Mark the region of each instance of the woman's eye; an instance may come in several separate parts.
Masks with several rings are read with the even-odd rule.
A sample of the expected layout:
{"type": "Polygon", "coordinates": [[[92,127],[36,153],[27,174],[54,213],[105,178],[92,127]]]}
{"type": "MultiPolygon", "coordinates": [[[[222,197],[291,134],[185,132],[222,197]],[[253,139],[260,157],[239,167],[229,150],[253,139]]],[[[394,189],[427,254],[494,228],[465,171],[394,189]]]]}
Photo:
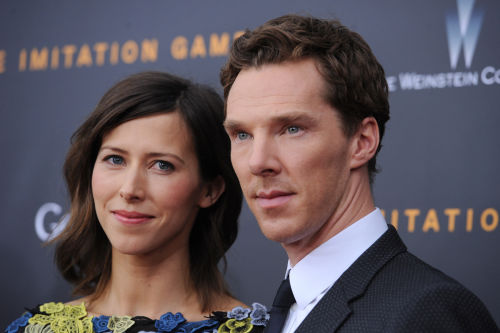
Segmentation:
{"type": "Polygon", "coordinates": [[[174,165],[169,162],[160,160],[156,162],[156,165],[159,170],[165,171],[169,171],[174,170],[174,165]]]}
{"type": "Polygon", "coordinates": [[[287,132],[290,134],[294,134],[298,133],[301,129],[297,126],[291,126],[287,128],[287,132]]]}
{"type": "Polygon", "coordinates": [[[238,140],[243,141],[248,139],[249,138],[249,134],[244,132],[238,132],[236,136],[238,140]]]}
{"type": "Polygon", "coordinates": [[[124,159],[120,156],[116,155],[113,155],[106,158],[107,161],[114,165],[122,165],[124,163],[124,159]]]}

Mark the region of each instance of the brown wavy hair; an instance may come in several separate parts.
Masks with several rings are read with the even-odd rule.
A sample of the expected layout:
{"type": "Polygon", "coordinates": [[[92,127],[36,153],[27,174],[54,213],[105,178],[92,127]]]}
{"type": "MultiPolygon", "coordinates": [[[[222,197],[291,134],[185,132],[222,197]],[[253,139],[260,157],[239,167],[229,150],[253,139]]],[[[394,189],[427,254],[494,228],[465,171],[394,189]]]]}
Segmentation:
{"type": "MultiPolygon", "coordinates": [[[[384,134],[385,124],[389,119],[388,87],[383,69],[372,52],[369,46],[359,34],[350,30],[337,21],[297,15],[286,15],[270,20],[252,31],[247,30],[243,35],[234,41],[228,59],[220,74],[220,80],[223,87],[226,101],[233,83],[241,70],[268,64],[276,64],[310,58],[314,59],[326,85],[326,101],[340,113],[345,134],[349,137],[355,133],[364,118],[373,116],[377,121],[381,142],[384,134]]],[[[377,170],[376,153],[367,165],[371,183],[377,170]]]]}
{"type": "Polygon", "coordinates": [[[113,86],[102,98],[95,109],[73,135],[64,165],[64,174],[71,201],[70,218],[65,230],[54,240],[56,244],[55,261],[64,278],[74,285],[73,294],[78,295],[93,295],[94,299],[101,294],[109,281],[111,272],[111,245],[99,223],[95,209],[91,186],[93,167],[104,136],[119,125],[128,121],[149,115],[173,112],[179,112],[190,130],[198,159],[201,178],[207,181],[213,180],[220,175],[225,181],[225,190],[216,203],[209,207],[200,209],[190,234],[189,244],[190,264],[190,278],[193,286],[198,292],[203,311],[210,311],[214,305],[214,295],[230,295],[217,265],[222,258],[225,264],[225,253],[233,243],[237,235],[237,220],[241,209],[242,195],[239,184],[230,162],[230,143],[222,125],[224,118],[223,102],[221,97],[209,87],[192,83],[185,79],[161,72],[145,72],[130,76],[113,86]]]}

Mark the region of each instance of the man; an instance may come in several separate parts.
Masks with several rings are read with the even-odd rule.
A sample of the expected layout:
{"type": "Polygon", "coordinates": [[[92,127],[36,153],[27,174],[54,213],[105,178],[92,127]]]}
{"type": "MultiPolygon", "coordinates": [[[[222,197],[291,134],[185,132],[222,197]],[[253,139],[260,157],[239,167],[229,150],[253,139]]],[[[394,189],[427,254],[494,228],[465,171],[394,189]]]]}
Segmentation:
{"type": "Polygon", "coordinates": [[[265,236],[282,244],[289,257],[287,275],[274,301],[268,332],[363,332],[466,331],[497,332],[498,328],[485,307],[474,295],[454,280],[409,254],[394,228],[387,225],[379,209],[375,208],[371,192],[371,184],[385,124],[389,117],[388,91],[384,71],[361,36],[336,22],[292,15],[288,15],[270,21],[236,40],[221,75],[226,105],[225,127],[232,143],[231,158],[246,199],[265,236]]]}

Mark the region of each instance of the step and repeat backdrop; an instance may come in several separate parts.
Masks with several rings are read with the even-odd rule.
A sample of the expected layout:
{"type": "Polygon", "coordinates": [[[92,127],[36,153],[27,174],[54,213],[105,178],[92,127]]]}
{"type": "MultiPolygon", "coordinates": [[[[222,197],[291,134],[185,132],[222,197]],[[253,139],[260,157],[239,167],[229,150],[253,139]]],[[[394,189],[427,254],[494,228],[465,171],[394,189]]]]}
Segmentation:
{"type": "MultiPolygon", "coordinates": [[[[325,18],[336,18],[365,37],[385,69],[390,89],[391,116],[379,161],[381,171],[374,184],[375,203],[383,210],[388,222],[396,226],[411,251],[465,285],[479,296],[500,325],[500,129],[500,2],[481,0],[412,1],[332,0],[288,1],[282,0],[227,1],[144,1],[120,0],[98,1],[31,1],[5,0],[0,3],[0,140],[1,144],[0,183],[1,230],[0,235],[0,295],[0,326],[4,327],[27,307],[46,301],[71,299],[69,285],[60,278],[53,263],[53,247],[42,245],[57,230],[57,222],[66,219],[68,200],[62,176],[62,165],[71,135],[109,87],[127,75],[146,70],[166,71],[211,85],[219,91],[218,74],[226,59],[231,42],[246,28],[253,28],[274,17],[289,13],[309,14],[325,18]]],[[[269,306],[286,267],[286,255],[279,245],[266,240],[261,234],[250,211],[244,206],[240,221],[240,236],[228,255],[227,279],[235,295],[247,303],[259,301],[269,306]]]]}

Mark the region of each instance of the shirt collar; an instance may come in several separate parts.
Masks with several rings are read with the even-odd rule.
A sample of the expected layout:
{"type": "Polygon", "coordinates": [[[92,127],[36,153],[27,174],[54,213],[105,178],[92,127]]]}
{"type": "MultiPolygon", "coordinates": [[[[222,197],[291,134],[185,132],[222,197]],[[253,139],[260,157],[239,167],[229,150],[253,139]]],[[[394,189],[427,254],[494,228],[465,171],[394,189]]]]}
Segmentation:
{"type": "Polygon", "coordinates": [[[334,284],[337,280],[357,259],[364,252],[388,229],[384,217],[377,207],[374,211],[354,223],[331,238],[316,248],[300,261],[292,268],[288,260],[287,276],[289,274],[291,287],[298,307],[302,309],[312,302],[323,292],[334,284]]]}

